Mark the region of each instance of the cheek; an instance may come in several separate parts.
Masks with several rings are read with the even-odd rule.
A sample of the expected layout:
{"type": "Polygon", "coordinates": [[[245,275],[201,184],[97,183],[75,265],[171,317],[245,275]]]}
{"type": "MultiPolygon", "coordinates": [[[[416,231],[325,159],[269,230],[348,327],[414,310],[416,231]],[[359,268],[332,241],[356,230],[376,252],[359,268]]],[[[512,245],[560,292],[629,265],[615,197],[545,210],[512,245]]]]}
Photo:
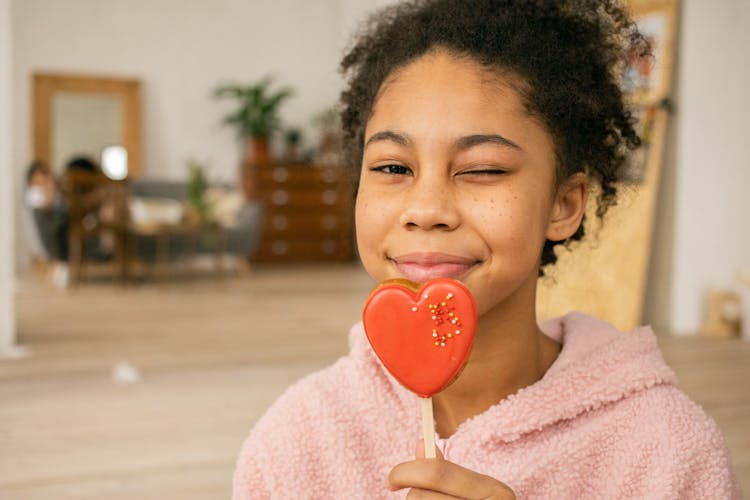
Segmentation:
{"type": "Polygon", "coordinates": [[[381,281],[390,277],[387,273],[385,262],[382,255],[382,245],[389,230],[388,217],[384,209],[383,204],[369,198],[366,194],[360,193],[357,198],[355,206],[355,217],[356,237],[359,257],[365,269],[375,281],[381,281]]]}
{"type": "Polygon", "coordinates": [[[355,204],[355,226],[357,242],[360,252],[366,250],[366,245],[363,243],[367,236],[367,229],[369,226],[367,223],[367,215],[369,211],[369,206],[364,200],[362,195],[358,195],[355,204]]]}
{"type": "Polygon", "coordinates": [[[495,251],[505,251],[517,253],[519,258],[528,257],[533,260],[537,250],[541,250],[543,244],[546,227],[546,218],[543,208],[537,203],[533,203],[533,198],[509,192],[502,196],[493,197],[489,200],[476,205],[467,213],[474,214],[478,225],[484,229],[484,233],[488,243],[495,251]]]}
{"type": "Polygon", "coordinates": [[[364,255],[372,253],[377,251],[376,243],[382,239],[383,228],[387,218],[384,212],[382,204],[374,202],[373,198],[366,193],[360,192],[356,199],[355,208],[355,222],[357,241],[360,253],[364,255]]]}

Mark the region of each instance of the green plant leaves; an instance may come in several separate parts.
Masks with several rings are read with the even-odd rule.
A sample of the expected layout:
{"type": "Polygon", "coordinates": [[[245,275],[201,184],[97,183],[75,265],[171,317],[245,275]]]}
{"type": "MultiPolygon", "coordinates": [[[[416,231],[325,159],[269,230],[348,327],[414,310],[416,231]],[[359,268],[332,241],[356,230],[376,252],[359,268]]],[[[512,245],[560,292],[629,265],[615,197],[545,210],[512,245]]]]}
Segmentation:
{"type": "Polygon", "coordinates": [[[273,78],[268,76],[255,83],[249,85],[229,84],[218,87],[214,92],[214,96],[218,98],[231,98],[238,101],[239,108],[224,117],[224,123],[237,126],[241,137],[268,137],[280,128],[281,124],[278,114],[278,110],[282,102],[293,95],[293,88],[285,87],[272,91],[273,78]]]}

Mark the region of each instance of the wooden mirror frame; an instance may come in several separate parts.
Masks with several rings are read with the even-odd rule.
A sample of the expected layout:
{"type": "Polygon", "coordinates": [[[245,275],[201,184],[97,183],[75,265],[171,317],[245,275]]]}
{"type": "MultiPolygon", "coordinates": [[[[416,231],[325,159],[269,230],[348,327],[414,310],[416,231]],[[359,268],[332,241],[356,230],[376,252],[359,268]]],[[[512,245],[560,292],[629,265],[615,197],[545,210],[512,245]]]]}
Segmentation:
{"type": "Polygon", "coordinates": [[[140,81],[132,79],[127,79],[46,73],[34,73],[33,78],[33,117],[32,130],[34,159],[41,161],[53,168],[52,161],[52,137],[53,109],[52,102],[56,92],[68,92],[86,94],[96,94],[116,97],[120,101],[121,117],[121,144],[126,148],[128,155],[128,178],[136,178],[140,176],[142,168],[140,91],[140,81]]]}

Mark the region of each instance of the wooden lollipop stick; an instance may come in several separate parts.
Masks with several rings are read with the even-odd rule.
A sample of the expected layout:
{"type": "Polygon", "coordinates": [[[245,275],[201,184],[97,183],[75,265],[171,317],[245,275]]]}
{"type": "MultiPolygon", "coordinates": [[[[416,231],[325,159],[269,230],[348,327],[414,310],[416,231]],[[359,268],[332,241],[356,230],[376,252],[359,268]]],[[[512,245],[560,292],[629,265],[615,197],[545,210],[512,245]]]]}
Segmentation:
{"type": "Polygon", "coordinates": [[[432,398],[430,396],[426,398],[421,398],[422,419],[425,454],[425,458],[436,458],[435,449],[435,442],[434,437],[435,433],[434,422],[432,398]]]}

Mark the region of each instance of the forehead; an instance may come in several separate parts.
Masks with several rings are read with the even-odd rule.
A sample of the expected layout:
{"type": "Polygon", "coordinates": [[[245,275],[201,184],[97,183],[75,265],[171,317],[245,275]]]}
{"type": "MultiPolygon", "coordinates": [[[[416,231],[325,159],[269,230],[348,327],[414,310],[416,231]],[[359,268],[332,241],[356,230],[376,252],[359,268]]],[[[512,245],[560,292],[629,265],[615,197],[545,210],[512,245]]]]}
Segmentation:
{"type": "Polygon", "coordinates": [[[520,91],[526,87],[522,80],[511,73],[483,65],[469,57],[456,54],[444,49],[434,49],[390,74],[379,89],[365,132],[366,138],[379,129],[409,130],[417,135],[426,134],[434,137],[438,135],[455,137],[468,134],[505,132],[514,134],[519,139],[529,135],[534,128],[534,135],[542,134],[551,141],[545,127],[528,111],[520,91]]]}
{"type": "Polygon", "coordinates": [[[500,65],[494,66],[483,64],[471,55],[458,52],[454,50],[438,46],[431,49],[403,65],[396,68],[385,78],[377,95],[381,95],[390,85],[398,82],[411,83],[411,78],[417,78],[422,85],[438,80],[443,76],[448,76],[464,83],[474,83],[480,86],[486,85],[488,89],[500,87],[518,88],[527,87],[524,79],[509,70],[505,69],[500,65]],[[425,72],[432,77],[427,80],[421,80],[425,72]]]}

